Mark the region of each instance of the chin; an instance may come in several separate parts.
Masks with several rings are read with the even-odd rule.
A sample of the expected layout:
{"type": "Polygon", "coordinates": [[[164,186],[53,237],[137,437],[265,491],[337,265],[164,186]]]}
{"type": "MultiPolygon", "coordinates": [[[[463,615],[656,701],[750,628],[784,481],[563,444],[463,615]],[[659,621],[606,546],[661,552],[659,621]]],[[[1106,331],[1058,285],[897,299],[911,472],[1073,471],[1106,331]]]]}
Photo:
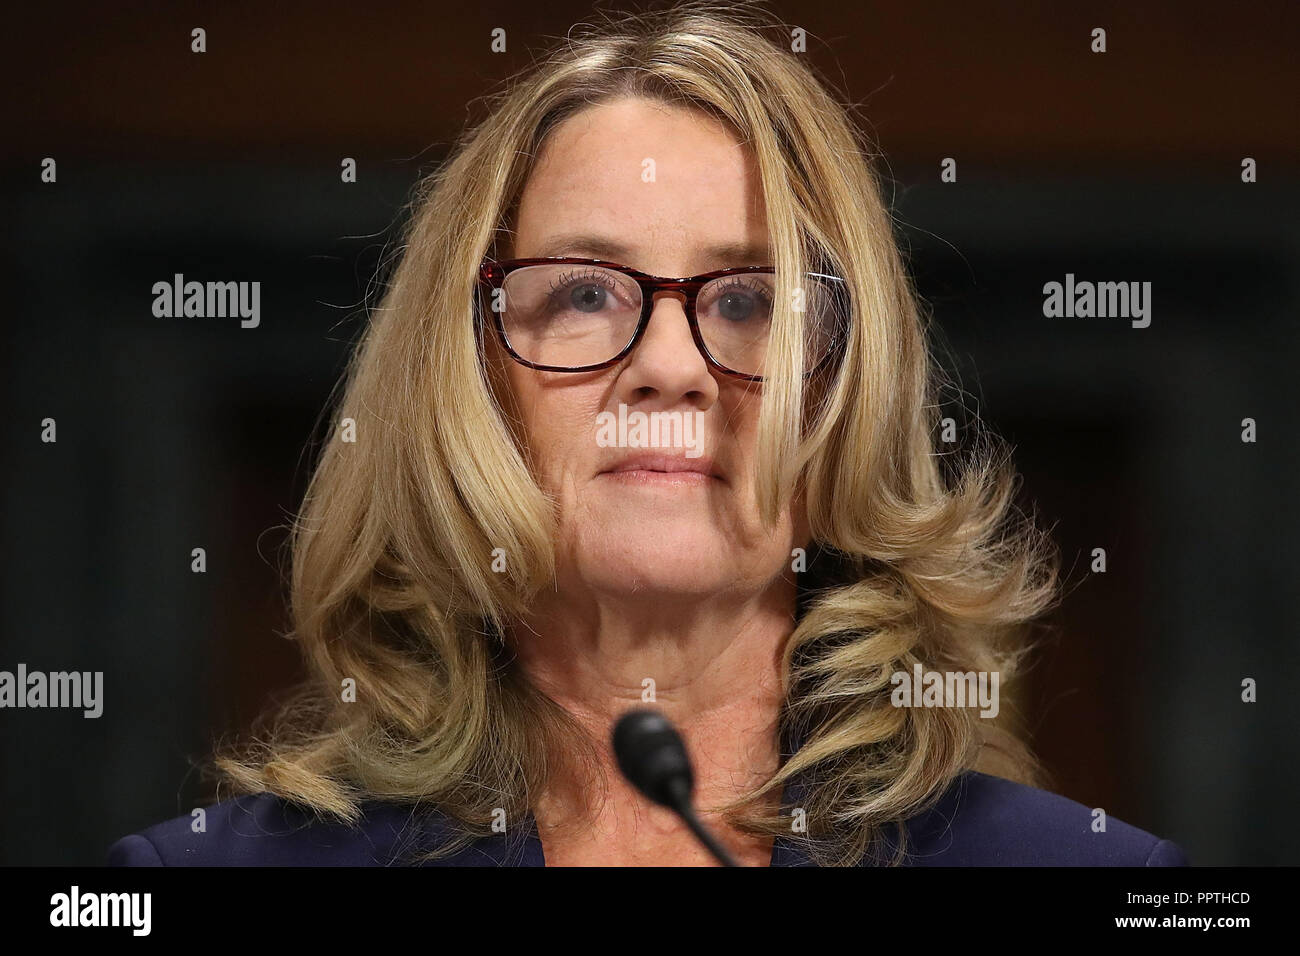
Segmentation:
{"type": "Polygon", "coordinates": [[[732,568],[736,551],[717,535],[702,534],[699,525],[676,534],[671,526],[642,529],[623,535],[611,535],[607,529],[601,540],[582,544],[576,556],[576,566],[581,579],[594,590],[609,594],[643,595],[650,594],[692,596],[713,594],[733,584],[739,569],[732,568]]]}
{"type": "Polygon", "coordinates": [[[635,552],[645,561],[667,553],[681,557],[684,551],[703,549],[715,554],[736,549],[735,534],[727,535],[728,529],[744,525],[734,511],[730,494],[722,489],[687,488],[683,490],[633,485],[627,488],[601,487],[590,489],[572,523],[575,538],[588,550],[607,553],[624,551],[635,552]]]}

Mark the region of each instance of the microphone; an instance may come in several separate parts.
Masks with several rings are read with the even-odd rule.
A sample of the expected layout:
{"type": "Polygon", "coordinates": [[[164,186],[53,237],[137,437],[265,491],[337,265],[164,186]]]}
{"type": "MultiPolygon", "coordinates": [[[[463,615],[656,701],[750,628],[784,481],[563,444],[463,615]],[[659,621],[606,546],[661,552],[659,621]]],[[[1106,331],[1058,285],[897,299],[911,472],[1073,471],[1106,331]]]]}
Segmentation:
{"type": "Polygon", "coordinates": [[[660,711],[649,709],[633,709],[624,714],[615,724],[612,733],[612,745],[620,769],[629,782],[650,800],[675,811],[705,848],[724,866],[737,866],[736,862],[697,818],[692,807],[693,773],[683,741],[670,721],[660,711]]]}

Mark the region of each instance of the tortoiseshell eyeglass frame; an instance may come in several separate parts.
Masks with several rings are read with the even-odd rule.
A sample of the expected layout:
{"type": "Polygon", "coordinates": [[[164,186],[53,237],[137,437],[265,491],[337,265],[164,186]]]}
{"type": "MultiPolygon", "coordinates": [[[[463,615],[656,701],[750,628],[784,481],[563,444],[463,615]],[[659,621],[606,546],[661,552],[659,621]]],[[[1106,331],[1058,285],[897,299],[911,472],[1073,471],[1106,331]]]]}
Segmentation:
{"type": "MultiPolygon", "coordinates": [[[[494,317],[493,324],[500,343],[513,360],[528,368],[550,372],[590,372],[609,368],[624,360],[638,345],[648,325],[654,306],[654,295],[663,292],[682,293],[685,298],[684,309],[694,342],[710,367],[724,374],[750,382],[761,383],[763,376],[740,372],[726,366],[713,356],[703,338],[696,317],[696,296],[704,285],[714,280],[734,275],[759,274],[776,274],[775,266],[752,266],[724,269],[684,278],[670,278],[654,276],[620,264],[604,260],[574,257],[543,257],[502,260],[485,259],[479,268],[478,283],[480,289],[499,290],[511,273],[522,268],[544,265],[567,265],[599,267],[620,273],[635,281],[641,289],[642,311],[636,328],[627,344],[613,357],[600,363],[575,367],[543,365],[528,360],[516,352],[510,341],[500,313],[490,309],[494,317]]],[[[843,340],[848,318],[847,285],[840,276],[810,271],[807,276],[838,290],[834,307],[836,325],[823,356],[803,376],[810,377],[829,362],[836,353],[843,340]]],[[[484,310],[475,308],[476,320],[484,310]]]]}

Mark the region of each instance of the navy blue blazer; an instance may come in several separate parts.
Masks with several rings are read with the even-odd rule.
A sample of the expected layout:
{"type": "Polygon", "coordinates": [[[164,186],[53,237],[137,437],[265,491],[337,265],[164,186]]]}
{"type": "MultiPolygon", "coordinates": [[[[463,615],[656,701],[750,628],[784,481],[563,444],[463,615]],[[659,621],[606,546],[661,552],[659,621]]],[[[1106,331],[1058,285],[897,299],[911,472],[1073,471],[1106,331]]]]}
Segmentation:
{"type": "MultiPolygon", "coordinates": [[[[364,804],[364,821],[355,827],[320,820],[312,812],[265,793],[233,798],[205,808],[205,832],[193,832],[191,816],[182,816],[120,839],[109,850],[110,866],[366,866],[403,864],[447,834],[446,817],[410,806],[378,802],[364,804]]],[[[933,808],[906,821],[909,853],[906,863],[913,866],[1049,865],[1116,866],[1185,866],[1188,862],[1180,847],[1108,816],[1105,832],[1093,832],[1093,810],[1062,796],[970,770],[959,776],[933,808]]],[[[480,839],[457,854],[422,865],[447,866],[545,866],[545,859],[532,818],[519,839],[502,834],[480,839]]],[[[784,838],[776,839],[771,862],[772,866],[806,866],[812,863],[784,838]]]]}

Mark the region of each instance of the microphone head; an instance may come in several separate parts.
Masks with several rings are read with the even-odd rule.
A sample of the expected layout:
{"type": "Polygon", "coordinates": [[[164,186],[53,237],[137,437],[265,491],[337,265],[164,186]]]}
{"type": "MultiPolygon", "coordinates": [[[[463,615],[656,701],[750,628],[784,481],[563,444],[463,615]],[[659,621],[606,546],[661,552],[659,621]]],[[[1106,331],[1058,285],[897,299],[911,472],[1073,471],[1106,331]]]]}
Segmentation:
{"type": "Polygon", "coordinates": [[[641,793],[654,802],[678,811],[689,808],[693,784],[693,774],[683,741],[669,720],[660,711],[649,709],[635,709],[629,711],[616,721],[612,734],[613,749],[621,772],[641,793]]]}

